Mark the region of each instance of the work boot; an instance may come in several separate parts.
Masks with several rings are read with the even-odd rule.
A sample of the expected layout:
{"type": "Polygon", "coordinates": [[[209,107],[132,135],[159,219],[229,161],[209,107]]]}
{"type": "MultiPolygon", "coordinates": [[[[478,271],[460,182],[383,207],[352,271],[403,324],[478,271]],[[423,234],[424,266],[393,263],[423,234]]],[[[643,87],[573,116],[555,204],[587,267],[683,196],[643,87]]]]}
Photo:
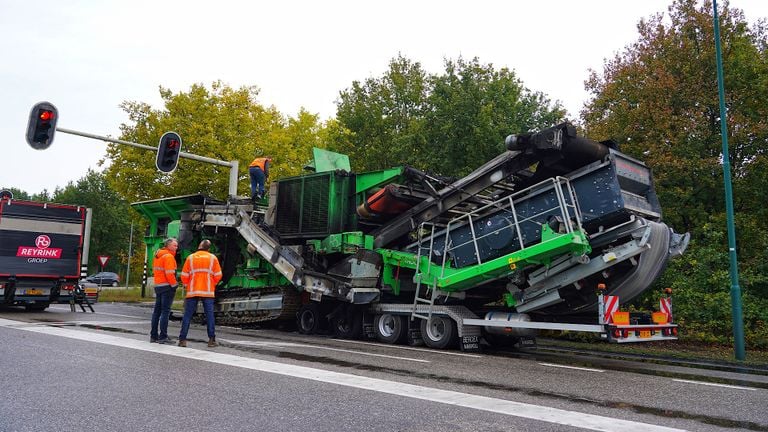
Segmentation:
{"type": "Polygon", "coordinates": [[[218,345],[215,339],[216,338],[210,338],[207,345],[209,347],[216,347],[218,345]]]}
{"type": "Polygon", "coordinates": [[[186,340],[179,340],[178,342],[178,346],[181,347],[187,347],[187,343],[186,340]]]}
{"type": "Polygon", "coordinates": [[[158,340],[154,338],[150,338],[150,343],[157,343],[158,341],[158,340]]]}

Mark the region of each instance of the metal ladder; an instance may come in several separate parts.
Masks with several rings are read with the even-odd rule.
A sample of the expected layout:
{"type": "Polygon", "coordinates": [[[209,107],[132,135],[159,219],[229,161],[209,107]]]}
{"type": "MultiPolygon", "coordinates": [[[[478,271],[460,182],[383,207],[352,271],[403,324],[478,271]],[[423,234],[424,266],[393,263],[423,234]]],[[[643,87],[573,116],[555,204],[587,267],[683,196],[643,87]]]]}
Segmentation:
{"type": "MultiPolygon", "coordinates": [[[[426,288],[425,295],[430,293],[431,289],[431,295],[427,298],[420,297],[420,293],[422,288],[422,282],[423,274],[421,270],[421,260],[423,247],[422,245],[424,224],[421,224],[419,229],[416,268],[414,278],[416,282],[416,288],[411,309],[410,320],[413,321],[417,318],[430,320],[432,312],[432,308],[434,304],[436,288],[434,283],[426,288]],[[428,305],[427,312],[427,316],[417,312],[419,305],[424,305],[428,305]]],[[[431,254],[431,250],[434,242],[434,226],[432,226],[430,238],[430,243],[428,253],[431,254]]],[[[431,268],[431,260],[429,266],[431,268]]]]}
{"type": "Polygon", "coordinates": [[[72,297],[70,301],[70,306],[71,312],[76,312],[76,305],[79,305],[83,312],[87,312],[85,306],[89,308],[92,313],[96,313],[95,312],[82,286],[77,284],[74,289],[72,293],[72,297]]]}
{"type": "MultiPolygon", "coordinates": [[[[417,262],[416,271],[414,278],[416,281],[416,289],[411,310],[411,322],[416,318],[428,320],[431,319],[435,302],[438,296],[437,281],[435,277],[430,285],[426,285],[425,295],[429,296],[428,298],[420,297],[419,295],[421,291],[423,274],[421,270],[421,260],[423,247],[422,242],[424,232],[427,225],[431,226],[429,237],[428,258],[429,256],[426,273],[430,274],[432,263],[431,257],[434,245],[434,238],[435,224],[426,222],[421,224],[419,231],[419,243],[417,255],[417,262]],[[427,305],[427,310],[426,314],[418,312],[418,305],[427,305]]],[[[443,257],[443,268],[445,263],[445,254],[443,257]]]]}

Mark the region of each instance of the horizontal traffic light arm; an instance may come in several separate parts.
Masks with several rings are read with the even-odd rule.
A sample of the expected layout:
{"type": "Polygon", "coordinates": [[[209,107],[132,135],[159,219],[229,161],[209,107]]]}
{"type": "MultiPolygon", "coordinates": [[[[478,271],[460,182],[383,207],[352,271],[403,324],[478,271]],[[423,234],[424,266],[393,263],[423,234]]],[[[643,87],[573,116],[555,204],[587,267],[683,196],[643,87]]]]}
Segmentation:
{"type": "MultiPolygon", "coordinates": [[[[127,145],[148,150],[157,151],[157,146],[150,146],[132,142],[112,138],[73,130],[64,128],[57,127],[56,129],[58,132],[90,138],[114,143],[127,145]]],[[[184,152],[180,152],[179,157],[182,158],[190,159],[213,164],[232,168],[234,162],[215,159],[184,152]]]]}
{"type": "MultiPolygon", "coordinates": [[[[231,161],[224,161],[205,157],[183,152],[180,152],[180,157],[227,167],[230,167],[229,186],[229,195],[233,196],[237,195],[237,187],[239,163],[237,160],[231,161]]],[[[63,133],[109,142],[126,145],[134,147],[153,151],[157,152],[157,146],[150,146],[112,138],[59,127],[56,127],[56,131],[63,133]]]]}

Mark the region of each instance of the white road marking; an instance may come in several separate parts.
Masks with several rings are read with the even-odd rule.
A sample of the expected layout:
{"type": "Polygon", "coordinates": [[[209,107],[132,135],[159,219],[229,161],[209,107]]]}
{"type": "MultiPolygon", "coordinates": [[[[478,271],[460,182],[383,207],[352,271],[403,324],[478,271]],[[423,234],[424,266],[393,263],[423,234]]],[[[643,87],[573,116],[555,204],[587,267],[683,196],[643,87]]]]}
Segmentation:
{"type": "Polygon", "coordinates": [[[596,372],[605,372],[604,370],[591,368],[562,365],[558,364],[546,363],[539,362],[540,365],[545,366],[551,367],[562,368],[578,370],[596,372]]]}
{"type": "Polygon", "coordinates": [[[100,326],[123,325],[136,324],[139,322],[133,321],[89,321],[76,320],[72,321],[63,321],[41,322],[19,322],[15,325],[9,325],[6,327],[15,327],[13,328],[36,326],[49,326],[84,325],[100,326]]]}
{"type": "Polygon", "coordinates": [[[401,346],[392,344],[375,343],[360,341],[341,339],[332,339],[333,341],[355,344],[378,346],[407,350],[411,350],[436,354],[459,356],[475,358],[484,358],[483,356],[474,354],[460,353],[461,352],[442,351],[433,349],[401,346]]]}
{"type": "MultiPolygon", "coordinates": [[[[97,332],[89,332],[67,328],[49,327],[28,327],[19,330],[69,338],[79,340],[203,361],[281,375],[293,378],[300,378],[361,389],[496,413],[511,416],[599,431],[650,432],[679,432],[683,430],[673,428],[566,410],[428,387],[312,368],[220,353],[208,350],[202,350],[165,345],[153,344],[144,341],[97,332]]],[[[15,321],[0,319],[0,327],[12,327],[15,321]]]]}
{"type": "Polygon", "coordinates": [[[417,362],[428,363],[430,362],[427,360],[417,359],[380,354],[360,352],[360,351],[349,350],[315,345],[287,342],[264,342],[242,341],[236,341],[220,339],[222,341],[242,345],[253,346],[276,347],[296,347],[317,349],[342,352],[362,355],[380,357],[391,359],[417,362]]]}
{"type": "MultiPolygon", "coordinates": [[[[116,316],[117,317],[132,318],[140,320],[144,320],[147,318],[143,317],[140,317],[127,315],[110,313],[101,312],[97,312],[96,315],[116,316]]],[[[53,306],[49,307],[52,309],[59,310],[65,310],[62,308],[54,308],[53,306]]],[[[67,306],[66,312],[70,312],[70,310],[67,306]]]]}
{"type": "Polygon", "coordinates": [[[673,381],[684,383],[712,386],[728,388],[744,390],[756,391],[758,388],[747,387],[732,385],[716,383],[712,383],[695,381],[682,379],[673,379],[673,381]]]}

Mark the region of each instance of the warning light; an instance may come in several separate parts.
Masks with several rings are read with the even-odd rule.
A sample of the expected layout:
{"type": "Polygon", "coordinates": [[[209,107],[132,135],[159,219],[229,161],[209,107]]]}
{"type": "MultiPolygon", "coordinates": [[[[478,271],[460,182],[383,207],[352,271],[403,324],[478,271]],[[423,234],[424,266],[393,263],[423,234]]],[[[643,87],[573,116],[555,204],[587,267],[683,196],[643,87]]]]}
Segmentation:
{"type": "Polygon", "coordinates": [[[177,167],[182,145],[181,137],[174,132],[166,132],[160,139],[157,151],[156,166],[158,170],[164,173],[172,173],[177,167]]]}
{"type": "Polygon", "coordinates": [[[26,139],[30,146],[36,149],[41,150],[48,148],[52,144],[54,137],[54,133],[56,129],[57,114],[57,110],[55,106],[47,102],[41,102],[33,106],[30,114],[26,139]]]}

